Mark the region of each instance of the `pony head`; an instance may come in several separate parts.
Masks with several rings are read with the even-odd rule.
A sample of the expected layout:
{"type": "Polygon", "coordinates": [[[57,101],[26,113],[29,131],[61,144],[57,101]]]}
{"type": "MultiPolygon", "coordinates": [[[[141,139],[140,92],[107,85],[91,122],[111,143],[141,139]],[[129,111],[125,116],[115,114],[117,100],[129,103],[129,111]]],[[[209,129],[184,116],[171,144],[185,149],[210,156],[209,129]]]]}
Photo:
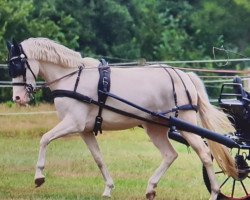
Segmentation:
{"type": "MultiPolygon", "coordinates": [[[[88,64],[90,67],[99,65],[99,61],[91,58],[82,58],[81,54],[66,47],[54,41],[47,38],[30,38],[23,41],[19,44],[14,40],[11,42],[7,41],[7,47],[9,51],[8,62],[9,75],[12,79],[13,91],[13,100],[17,103],[21,105],[27,104],[30,100],[35,87],[36,82],[35,81],[38,73],[47,81],[48,81],[45,68],[47,69],[50,67],[59,67],[58,70],[61,70],[61,68],[74,68],[88,64]]],[[[50,74],[50,77],[53,81],[53,76],[59,73],[50,74]]]]}
{"type": "Polygon", "coordinates": [[[12,97],[13,101],[21,105],[26,105],[31,99],[32,94],[34,90],[36,82],[36,78],[38,74],[39,69],[38,64],[39,64],[36,60],[32,59],[28,59],[21,45],[22,44],[18,44],[13,38],[12,44],[9,40],[7,43],[7,47],[9,52],[8,57],[8,62],[7,60],[8,66],[9,74],[12,79],[13,91],[13,95],[12,97]]]}

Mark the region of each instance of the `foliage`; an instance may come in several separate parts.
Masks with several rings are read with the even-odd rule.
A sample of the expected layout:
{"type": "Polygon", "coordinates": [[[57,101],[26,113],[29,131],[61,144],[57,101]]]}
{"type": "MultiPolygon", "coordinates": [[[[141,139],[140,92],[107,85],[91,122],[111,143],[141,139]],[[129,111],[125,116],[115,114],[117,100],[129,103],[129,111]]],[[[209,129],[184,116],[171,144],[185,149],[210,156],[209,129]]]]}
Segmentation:
{"type": "MultiPolygon", "coordinates": [[[[15,38],[18,42],[30,37],[48,37],[82,53],[83,56],[102,57],[106,57],[109,62],[113,62],[137,60],[141,58],[148,60],[182,60],[212,58],[212,47],[221,47],[222,45],[226,48],[246,55],[250,55],[250,20],[249,16],[250,12],[249,0],[203,0],[199,1],[189,0],[107,0],[100,1],[96,0],[70,0],[66,1],[56,0],[0,0],[0,63],[5,63],[7,56],[6,41],[15,38]]],[[[0,80],[8,80],[8,74],[1,69],[0,74],[0,80]]],[[[1,98],[8,99],[10,94],[10,90],[4,90],[1,94],[1,98]]],[[[233,69],[246,67],[243,65],[230,65],[233,69]]],[[[213,68],[217,68],[217,65],[207,65],[206,67],[213,68]]],[[[229,57],[236,57],[233,54],[229,57]]]]}
{"type": "Polygon", "coordinates": [[[14,102],[10,101],[6,101],[8,102],[5,102],[5,105],[9,108],[13,107],[15,105],[14,102]]]}
{"type": "Polygon", "coordinates": [[[70,0],[65,2],[58,0],[46,0],[42,1],[36,0],[0,0],[0,61],[4,62],[7,54],[5,44],[5,40],[15,37],[19,42],[29,37],[47,37],[57,41],[71,48],[78,50],[84,55],[99,55],[113,57],[118,57],[128,59],[138,59],[142,57],[148,60],[165,59],[187,59],[207,57],[211,55],[211,47],[224,44],[241,52],[248,52],[249,46],[249,18],[250,8],[248,0],[235,0],[231,1],[225,0],[195,1],[167,0],[169,1],[157,0],[131,0],[125,1],[105,0],[101,1],[93,0],[70,0]]]}
{"type": "Polygon", "coordinates": [[[217,1],[219,0],[212,0],[208,1],[202,0],[200,4],[199,10],[192,14],[193,25],[196,30],[197,40],[196,41],[202,44],[207,53],[214,46],[219,46],[223,45],[229,48],[243,53],[247,53],[249,49],[250,38],[249,37],[250,29],[249,25],[250,21],[249,16],[250,12],[249,5],[249,0],[235,0],[231,1],[225,0],[217,1]]]}

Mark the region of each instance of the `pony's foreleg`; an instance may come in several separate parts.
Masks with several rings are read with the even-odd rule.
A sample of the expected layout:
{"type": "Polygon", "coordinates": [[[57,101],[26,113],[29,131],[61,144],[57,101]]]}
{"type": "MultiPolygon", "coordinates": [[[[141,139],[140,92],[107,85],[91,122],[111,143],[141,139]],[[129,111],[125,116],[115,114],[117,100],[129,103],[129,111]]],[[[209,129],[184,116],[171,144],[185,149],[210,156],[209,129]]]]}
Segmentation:
{"type": "Polygon", "coordinates": [[[53,140],[59,138],[68,134],[71,133],[77,132],[83,130],[78,130],[78,129],[73,120],[69,117],[65,117],[62,121],[51,130],[47,132],[47,133],[43,135],[40,141],[40,146],[37,164],[36,166],[35,177],[35,183],[37,187],[41,186],[45,181],[45,176],[43,175],[43,171],[45,164],[45,160],[46,148],[49,143],[53,140]]]}
{"type": "Polygon", "coordinates": [[[146,195],[147,199],[151,200],[155,198],[155,193],[154,188],[158,186],[157,185],[160,179],[164,174],[173,162],[177,157],[178,155],[177,153],[172,146],[168,139],[167,134],[168,128],[161,127],[150,124],[144,126],[145,129],[150,138],[154,145],[158,148],[161,153],[163,160],[159,167],[156,170],[149,180],[148,185],[146,191],[146,195]]]}
{"type": "Polygon", "coordinates": [[[82,137],[89,149],[102,174],[105,181],[105,189],[102,195],[105,197],[111,197],[111,194],[112,190],[114,187],[113,179],[111,177],[103,160],[103,158],[99,148],[99,146],[93,133],[87,132],[85,132],[81,134],[82,137]]]}

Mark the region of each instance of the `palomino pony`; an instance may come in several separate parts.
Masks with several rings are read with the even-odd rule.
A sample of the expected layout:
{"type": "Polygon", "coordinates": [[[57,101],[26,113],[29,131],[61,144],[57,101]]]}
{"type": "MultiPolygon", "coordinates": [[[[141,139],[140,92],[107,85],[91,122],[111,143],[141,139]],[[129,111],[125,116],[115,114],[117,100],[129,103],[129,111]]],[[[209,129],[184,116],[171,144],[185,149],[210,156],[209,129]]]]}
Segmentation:
{"type": "MultiPolygon", "coordinates": [[[[202,82],[195,74],[191,73],[188,74],[176,69],[170,67],[159,65],[155,65],[150,67],[143,67],[123,68],[115,67],[111,68],[110,81],[111,79],[110,93],[114,94],[119,97],[149,110],[159,113],[165,113],[167,117],[173,114],[165,112],[177,106],[177,100],[179,106],[186,105],[190,103],[197,106],[198,114],[194,109],[178,110],[178,117],[193,125],[197,125],[200,120],[205,128],[215,131],[220,131],[233,132],[233,128],[229,122],[226,115],[212,106],[209,102],[202,82]]],[[[30,38],[18,44],[14,40],[13,43],[8,42],[9,56],[8,64],[9,72],[13,82],[13,100],[20,105],[26,105],[30,100],[30,95],[34,90],[36,83],[36,79],[39,74],[42,77],[51,91],[62,90],[72,91],[86,96],[90,99],[97,101],[98,97],[99,61],[91,58],[82,58],[80,54],[48,39],[42,38],[30,38]]],[[[54,128],[43,135],[40,142],[40,147],[35,174],[35,183],[38,187],[43,184],[45,180],[43,173],[45,162],[45,154],[47,145],[53,140],[72,133],[79,133],[88,147],[103,176],[105,183],[105,189],[102,196],[110,197],[114,184],[101,155],[93,130],[98,112],[100,106],[95,105],[83,102],[71,97],[62,95],[54,99],[55,106],[59,117],[61,121],[54,128]]],[[[171,144],[167,135],[169,127],[150,122],[161,122],[162,120],[152,116],[148,113],[127,104],[114,98],[107,97],[106,105],[108,105],[123,111],[139,116],[139,118],[133,118],[108,110],[104,108],[102,112],[102,130],[117,130],[126,129],[137,126],[142,126],[150,138],[152,142],[158,149],[162,156],[162,162],[148,181],[146,192],[147,199],[154,199],[155,195],[155,189],[160,179],[177,157],[177,153],[171,144]]],[[[209,142],[209,149],[200,136],[183,131],[181,133],[198,155],[207,170],[211,186],[211,194],[210,199],[215,200],[219,193],[219,187],[216,181],[213,169],[210,150],[222,169],[226,173],[230,176],[236,176],[237,172],[234,166],[234,161],[230,156],[226,148],[218,143],[213,142],[209,142]]]]}

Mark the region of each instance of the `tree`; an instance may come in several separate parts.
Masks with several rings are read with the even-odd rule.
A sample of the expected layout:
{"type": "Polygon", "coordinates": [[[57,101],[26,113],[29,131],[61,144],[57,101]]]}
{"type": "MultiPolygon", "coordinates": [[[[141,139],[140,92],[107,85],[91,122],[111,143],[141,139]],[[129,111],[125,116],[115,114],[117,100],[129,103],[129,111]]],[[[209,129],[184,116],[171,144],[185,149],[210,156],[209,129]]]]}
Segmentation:
{"type": "Polygon", "coordinates": [[[160,2],[158,6],[159,8],[159,14],[163,22],[162,26],[164,27],[163,31],[161,32],[160,43],[159,45],[155,47],[156,54],[159,60],[176,60],[193,59],[201,56],[201,50],[194,47],[192,33],[193,35],[193,29],[191,28],[190,13],[192,13],[194,9],[192,5],[188,1],[174,0],[170,0],[168,1],[158,1],[160,2]]]}
{"type": "MultiPolygon", "coordinates": [[[[25,1],[17,0],[0,0],[0,50],[1,48],[0,57],[0,63],[5,63],[7,58],[7,54],[6,41],[14,38],[18,41],[21,41],[27,38],[32,37],[48,37],[52,39],[56,40],[65,45],[71,46],[72,48],[77,47],[78,43],[77,44],[78,35],[73,35],[70,33],[66,32],[66,28],[72,23],[72,18],[68,15],[67,17],[63,12],[59,13],[59,17],[54,19],[52,15],[53,11],[52,7],[48,4],[42,4],[41,7],[37,7],[40,4],[37,4],[31,0],[23,0],[25,1]],[[37,12],[38,8],[39,8],[39,12],[37,12]]],[[[2,101],[6,99],[10,99],[10,89],[1,89],[1,93],[0,96],[2,101]]],[[[1,68],[0,80],[9,80],[8,74],[6,70],[1,68]]]]}
{"type": "Polygon", "coordinates": [[[64,2],[57,0],[55,2],[56,10],[63,10],[66,14],[71,16],[77,24],[77,28],[75,28],[75,34],[79,36],[79,45],[78,50],[81,51],[84,56],[90,56],[99,55],[112,57],[131,58],[138,58],[138,48],[135,44],[133,33],[133,20],[127,8],[114,0],[105,0],[101,1],[95,0],[73,1],[68,1],[64,2]]]}
{"type": "Polygon", "coordinates": [[[249,0],[235,0],[231,1],[225,0],[211,0],[209,1],[201,0],[197,11],[192,14],[192,18],[193,26],[196,30],[195,34],[196,38],[195,45],[203,45],[205,50],[204,54],[210,54],[213,46],[219,47],[222,45],[235,51],[245,53],[249,55],[250,51],[250,25],[249,27],[250,21],[249,15],[250,15],[249,0]]]}
{"type": "MultiPolygon", "coordinates": [[[[143,58],[147,60],[178,60],[212,58],[212,46],[221,47],[221,45],[233,51],[242,53],[248,56],[250,53],[250,7],[249,0],[199,0],[101,0],[70,0],[66,1],[56,0],[0,0],[0,63],[5,63],[7,56],[7,51],[5,41],[14,38],[18,41],[31,37],[47,37],[60,43],[72,49],[79,51],[84,56],[89,56],[99,58],[103,56],[110,62],[128,61],[143,58]]],[[[9,80],[8,72],[0,70],[0,80],[9,80]]],[[[244,65],[237,64],[229,66],[232,68],[244,68],[244,65]]],[[[205,67],[214,68],[218,66],[210,64],[205,67]]],[[[1,90],[1,99],[7,93],[1,90]]]]}

